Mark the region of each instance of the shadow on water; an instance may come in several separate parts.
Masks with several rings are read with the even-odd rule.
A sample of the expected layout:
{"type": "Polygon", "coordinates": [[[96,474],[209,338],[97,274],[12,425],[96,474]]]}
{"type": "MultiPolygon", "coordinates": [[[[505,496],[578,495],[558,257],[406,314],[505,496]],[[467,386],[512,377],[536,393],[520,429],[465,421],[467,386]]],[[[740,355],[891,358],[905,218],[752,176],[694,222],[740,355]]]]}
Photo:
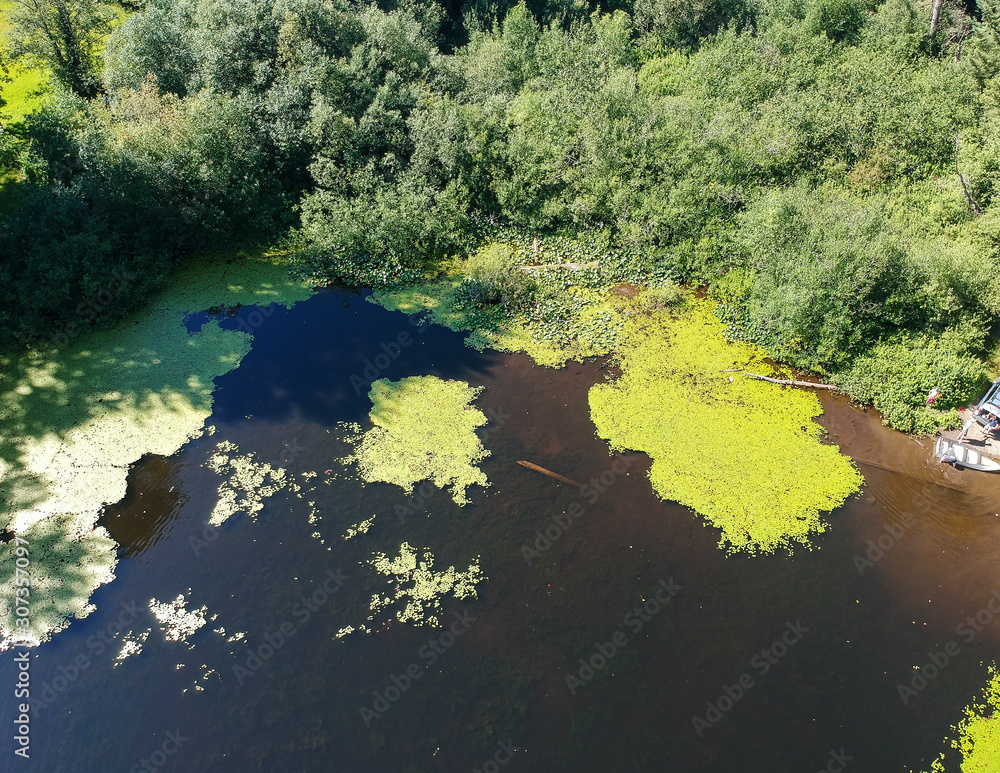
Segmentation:
{"type": "Polygon", "coordinates": [[[367,395],[371,381],[378,378],[397,380],[406,376],[432,374],[447,379],[461,379],[474,383],[497,358],[497,354],[476,352],[461,345],[462,336],[441,327],[422,323],[419,318],[389,312],[364,299],[370,294],[345,291],[324,291],[306,303],[288,309],[278,306],[269,307],[266,319],[260,316],[257,307],[243,307],[236,316],[220,321],[223,328],[253,331],[255,344],[238,370],[217,379],[218,390],[213,422],[234,422],[250,415],[259,420],[279,423],[293,414],[307,421],[328,424],[340,421],[365,422],[370,405],[367,395]]]}
{"type": "MultiPolygon", "coordinates": [[[[212,436],[201,437],[170,459],[146,458],[132,471],[127,499],[105,513],[105,523],[124,548],[116,582],[97,591],[97,612],[38,650],[32,664],[33,699],[51,704],[33,714],[32,772],[141,770],[144,758],[164,771],[459,771],[507,757],[502,743],[516,749],[504,771],[759,771],[823,770],[833,749],[853,757],[846,770],[875,773],[921,766],[937,755],[950,726],[981,686],[1000,639],[995,622],[967,641],[956,629],[989,601],[1000,543],[995,479],[968,477],[932,466],[916,443],[891,433],[836,399],[825,400],[824,424],[844,451],[868,460],[865,491],[830,516],[831,530],[795,555],[724,557],[716,534],[687,509],[654,499],[642,455],[611,457],[588,419],[587,390],[607,374],[599,363],[573,364],[560,372],[536,367],[525,357],[474,353],[451,331],[430,327],[375,374],[364,366],[414,325],[351,294],[328,291],[287,311],[277,308],[254,328],[255,345],[239,369],[218,380],[212,436]],[[335,464],[346,451],[335,423],[366,420],[368,376],[396,379],[425,372],[487,386],[476,403],[495,419],[479,433],[492,453],[481,465],[493,485],[470,490],[472,503],[460,508],[441,490],[413,498],[382,483],[363,486],[335,464]],[[376,633],[335,638],[340,628],[365,621],[367,601],[388,589],[360,565],[376,550],[394,555],[402,541],[434,552],[436,569],[465,568],[478,555],[487,577],[475,602],[446,602],[440,630],[375,619],[376,633]],[[220,439],[295,471],[318,472],[304,498],[277,494],[256,518],[237,516],[216,530],[205,528],[220,482],[203,464],[220,439]],[[149,599],[170,600],[182,593],[210,620],[185,643],[167,640],[148,610],[149,599]],[[961,651],[904,706],[897,689],[950,640],[961,651]],[[523,459],[596,487],[593,495],[518,466],[523,459]],[[147,632],[142,653],[112,665],[124,637],[147,632]],[[671,580],[681,587],[667,604],[644,607],[671,580]],[[375,515],[370,531],[346,542],[347,527],[375,515]],[[330,570],[348,577],[333,594],[321,592],[330,570]],[[629,463],[626,475],[608,475],[614,460],[629,463]],[[562,516],[575,504],[583,514],[568,523],[562,516]],[[310,523],[309,500],[321,514],[310,523]]],[[[0,680],[13,680],[13,653],[0,655],[0,680]]],[[[223,326],[252,325],[253,308],[243,308],[223,326]]],[[[0,719],[10,719],[10,701],[0,704],[0,719]]]]}

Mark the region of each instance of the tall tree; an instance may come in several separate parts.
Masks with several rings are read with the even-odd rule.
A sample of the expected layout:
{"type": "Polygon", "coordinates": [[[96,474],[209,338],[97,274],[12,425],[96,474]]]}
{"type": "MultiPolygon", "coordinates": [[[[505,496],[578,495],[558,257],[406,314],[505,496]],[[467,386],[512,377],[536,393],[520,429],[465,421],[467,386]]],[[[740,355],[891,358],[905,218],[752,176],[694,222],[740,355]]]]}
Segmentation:
{"type": "Polygon", "coordinates": [[[100,83],[93,73],[95,62],[95,50],[100,34],[106,30],[110,15],[108,7],[94,0],[13,0],[7,13],[11,27],[10,34],[15,54],[29,53],[38,57],[50,67],[57,78],[65,87],[84,99],[91,99],[101,92],[100,83]]]}

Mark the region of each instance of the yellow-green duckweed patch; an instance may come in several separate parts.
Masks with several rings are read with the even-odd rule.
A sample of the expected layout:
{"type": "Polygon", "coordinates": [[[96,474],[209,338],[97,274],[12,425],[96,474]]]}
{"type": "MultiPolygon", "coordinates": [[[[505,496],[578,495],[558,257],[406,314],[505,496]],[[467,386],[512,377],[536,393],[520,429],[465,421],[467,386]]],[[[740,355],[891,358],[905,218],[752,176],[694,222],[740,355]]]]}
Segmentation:
{"type": "Polygon", "coordinates": [[[191,610],[187,609],[188,600],[183,594],[179,594],[175,599],[169,602],[162,602],[155,598],[150,599],[148,606],[153,616],[156,620],[167,642],[180,641],[186,642],[188,638],[206,624],[207,606],[191,610]]]}
{"type": "Polygon", "coordinates": [[[213,526],[220,526],[233,515],[242,511],[254,520],[263,508],[265,500],[286,489],[296,492],[302,491],[284,468],[275,468],[269,463],[257,461],[254,454],[238,454],[238,447],[229,441],[223,441],[217,445],[216,450],[207,463],[208,468],[226,478],[219,486],[219,498],[210,516],[209,523],[213,526]]]}
{"type": "Polygon", "coordinates": [[[444,380],[431,376],[405,378],[395,383],[384,379],[373,382],[369,395],[373,406],[369,415],[374,426],[366,432],[358,432],[355,438],[355,453],[341,461],[347,463],[356,462],[362,479],[368,482],[385,482],[399,486],[410,494],[417,482],[429,480],[439,488],[449,488],[454,501],[460,505],[468,503],[467,488],[472,485],[489,486],[489,481],[476,464],[490,454],[474,431],[487,423],[487,417],[470,403],[483,391],[462,381],[444,380]]]}
{"type": "Polygon", "coordinates": [[[28,554],[19,556],[13,540],[0,548],[0,600],[3,616],[0,620],[0,633],[3,637],[2,648],[9,648],[15,640],[19,646],[39,643],[68,626],[70,617],[84,618],[94,610],[89,600],[95,588],[113,579],[117,558],[117,545],[104,528],[92,528],[75,514],[51,516],[18,533],[28,554]],[[27,567],[18,575],[18,557],[27,558],[27,567]],[[21,581],[26,574],[29,579],[26,596],[21,581]],[[16,615],[18,605],[28,614],[16,615]],[[15,620],[27,620],[27,625],[16,625],[15,620]],[[23,599],[21,604],[14,603],[17,598],[23,599]]]}
{"type": "MultiPolygon", "coordinates": [[[[222,329],[214,319],[205,323],[197,333],[188,334],[183,322],[190,313],[216,307],[277,303],[290,305],[311,295],[311,289],[288,278],[284,269],[271,260],[249,258],[232,261],[201,259],[172,275],[169,289],[143,309],[109,330],[80,335],[61,348],[45,347],[0,361],[0,526],[31,541],[34,534],[53,548],[32,555],[32,573],[53,578],[48,591],[31,594],[39,607],[50,606],[52,615],[38,617],[39,632],[60,630],[68,616],[84,616],[91,592],[114,575],[115,545],[101,529],[92,530],[103,506],[123,498],[129,466],[146,454],[170,455],[201,431],[212,410],[214,379],[238,366],[251,345],[248,333],[222,329]]],[[[0,631],[9,647],[13,587],[0,582],[0,631]]],[[[7,543],[0,558],[9,567],[13,543],[7,543]]]]}
{"type": "MultiPolygon", "coordinates": [[[[965,717],[954,729],[958,737],[950,743],[953,748],[959,750],[962,755],[961,773],[994,773],[1000,769],[1000,696],[1000,676],[995,669],[991,669],[991,678],[984,690],[984,698],[982,702],[973,703],[965,709],[965,717]]],[[[942,761],[944,754],[932,764],[931,773],[944,773],[946,769],[942,761]]]]}
{"type": "Polygon", "coordinates": [[[765,374],[771,371],[760,349],[724,340],[723,327],[707,302],[691,302],[674,316],[666,312],[636,317],[628,322],[619,340],[618,359],[623,374],[615,382],[593,386],[588,397],[598,436],[608,440],[613,449],[644,451],[654,460],[650,474],[653,490],[664,499],[675,500],[695,510],[721,531],[720,543],[730,551],[765,552],[808,542],[809,536],[826,530],[821,514],[837,507],[860,488],[863,478],[835,446],[821,444],[822,428],[811,420],[822,413],[817,396],[801,389],[789,389],[744,377],[742,370],[765,374]]]}
{"type": "Polygon", "coordinates": [[[477,598],[476,585],[486,579],[480,568],[478,556],[465,572],[458,572],[453,565],[441,573],[433,570],[434,558],[429,550],[424,549],[418,561],[416,549],[405,542],[400,545],[399,555],[393,559],[382,553],[376,553],[369,564],[388,579],[388,584],[395,586],[391,594],[373,596],[371,602],[372,620],[379,611],[390,608],[394,610],[396,619],[401,622],[409,622],[419,625],[440,626],[441,599],[450,594],[457,599],[477,598]]]}

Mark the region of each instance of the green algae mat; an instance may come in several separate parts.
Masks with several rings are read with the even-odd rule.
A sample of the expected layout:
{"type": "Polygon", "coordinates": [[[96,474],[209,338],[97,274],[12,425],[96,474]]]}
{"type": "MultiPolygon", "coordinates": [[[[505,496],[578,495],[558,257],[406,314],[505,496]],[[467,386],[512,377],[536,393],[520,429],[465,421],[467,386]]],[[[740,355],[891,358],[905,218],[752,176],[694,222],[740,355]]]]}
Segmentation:
{"type": "Polygon", "coordinates": [[[194,262],[172,275],[170,287],[144,309],[110,329],[75,337],[54,329],[52,338],[65,343],[0,360],[0,526],[20,538],[0,547],[0,648],[13,646],[15,636],[26,641],[43,641],[73,618],[90,613],[89,598],[99,585],[113,578],[117,546],[104,529],[95,526],[103,507],[124,497],[129,466],[147,454],[170,455],[201,432],[212,411],[215,378],[236,368],[251,346],[250,333],[223,329],[212,319],[192,335],[183,324],[191,313],[213,308],[276,303],[291,305],[312,294],[304,284],[289,279],[284,268],[263,257],[227,261],[206,259],[194,262]],[[14,631],[17,588],[21,584],[14,558],[20,558],[30,577],[29,623],[14,631]]]}
{"type": "Polygon", "coordinates": [[[731,552],[768,553],[780,547],[807,545],[811,536],[826,530],[822,514],[832,510],[861,488],[862,476],[837,447],[821,443],[822,428],[812,420],[823,412],[817,397],[808,391],[787,388],[745,377],[742,370],[765,374],[773,371],[761,350],[745,344],[728,342],[709,302],[691,301],[681,312],[635,316],[627,321],[619,339],[616,357],[622,374],[616,381],[592,387],[588,400],[598,435],[616,449],[646,452],[653,460],[650,476],[653,489],[664,500],[674,500],[693,509],[721,531],[720,545],[731,552]]]}
{"type": "Polygon", "coordinates": [[[393,382],[383,379],[374,382],[369,393],[372,404],[370,418],[374,426],[365,432],[354,426],[355,453],[341,461],[345,464],[356,462],[362,479],[367,482],[385,482],[399,486],[409,495],[416,484],[427,479],[439,488],[449,488],[454,501],[461,506],[468,502],[466,491],[470,485],[489,486],[488,480],[477,464],[490,454],[474,431],[487,423],[487,417],[471,404],[483,389],[461,381],[445,380],[432,376],[415,376],[393,382]]]}
{"type": "MultiPolygon", "coordinates": [[[[994,666],[991,670],[991,678],[984,689],[983,700],[970,704],[964,711],[965,716],[954,729],[956,736],[951,742],[951,747],[959,751],[962,757],[961,773],[996,773],[1000,768],[1000,723],[997,718],[1000,714],[1000,676],[994,666]]],[[[948,768],[943,764],[944,753],[931,765],[931,773],[943,773],[954,768],[948,768]]]]}

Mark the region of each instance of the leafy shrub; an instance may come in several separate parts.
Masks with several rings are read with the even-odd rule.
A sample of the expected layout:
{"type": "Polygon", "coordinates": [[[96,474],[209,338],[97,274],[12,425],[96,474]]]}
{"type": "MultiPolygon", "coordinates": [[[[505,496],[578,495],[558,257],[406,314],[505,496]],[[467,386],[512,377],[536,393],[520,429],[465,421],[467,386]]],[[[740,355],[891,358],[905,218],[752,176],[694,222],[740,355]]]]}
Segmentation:
{"type": "Polygon", "coordinates": [[[738,30],[755,27],[756,15],[755,4],[744,0],[636,0],[633,13],[635,26],[640,30],[654,36],[666,50],[677,48],[696,48],[703,39],[726,27],[738,30]]]}
{"type": "Polygon", "coordinates": [[[846,197],[799,187],[767,196],[744,216],[741,237],[756,278],[740,313],[746,313],[745,336],[765,347],[776,357],[803,368],[819,370],[840,368],[873,342],[902,330],[919,328],[934,311],[925,292],[923,276],[879,215],[846,197]]]}
{"type": "Polygon", "coordinates": [[[807,12],[806,21],[807,27],[815,34],[824,34],[833,42],[853,42],[857,40],[858,34],[865,22],[866,12],[861,0],[813,0],[807,12]]]}
{"type": "Polygon", "coordinates": [[[643,293],[643,299],[647,308],[654,310],[661,310],[679,306],[683,301],[685,296],[681,287],[675,283],[667,282],[657,286],[649,288],[643,293]]]}
{"type": "Polygon", "coordinates": [[[504,244],[494,243],[486,246],[466,261],[463,267],[466,276],[458,291],[458,301],[465,309],[493,305],[501,305],[513,311],[526,307],[533,297],[535,285],[532,279],[515,265],[512,248],[504,244]]]}
{"type": "Polygon", "coordinates": [[[934,432],[940,426],[954,426],[958,419],[958,412],[939,410],[964,405],[977,397],[987,382],[982,362],[970,355],[939,347],[937,341],[911,339],[890,343],[881,343],[854,360],[848,368],[833,377],[834,383],[858,402],[873,406],[881,412],[885,424],[902,431],[927,433],[934,432]],[[925,408],[926,395],[935,386],[942,391],[934,409],[925,408]]]}

